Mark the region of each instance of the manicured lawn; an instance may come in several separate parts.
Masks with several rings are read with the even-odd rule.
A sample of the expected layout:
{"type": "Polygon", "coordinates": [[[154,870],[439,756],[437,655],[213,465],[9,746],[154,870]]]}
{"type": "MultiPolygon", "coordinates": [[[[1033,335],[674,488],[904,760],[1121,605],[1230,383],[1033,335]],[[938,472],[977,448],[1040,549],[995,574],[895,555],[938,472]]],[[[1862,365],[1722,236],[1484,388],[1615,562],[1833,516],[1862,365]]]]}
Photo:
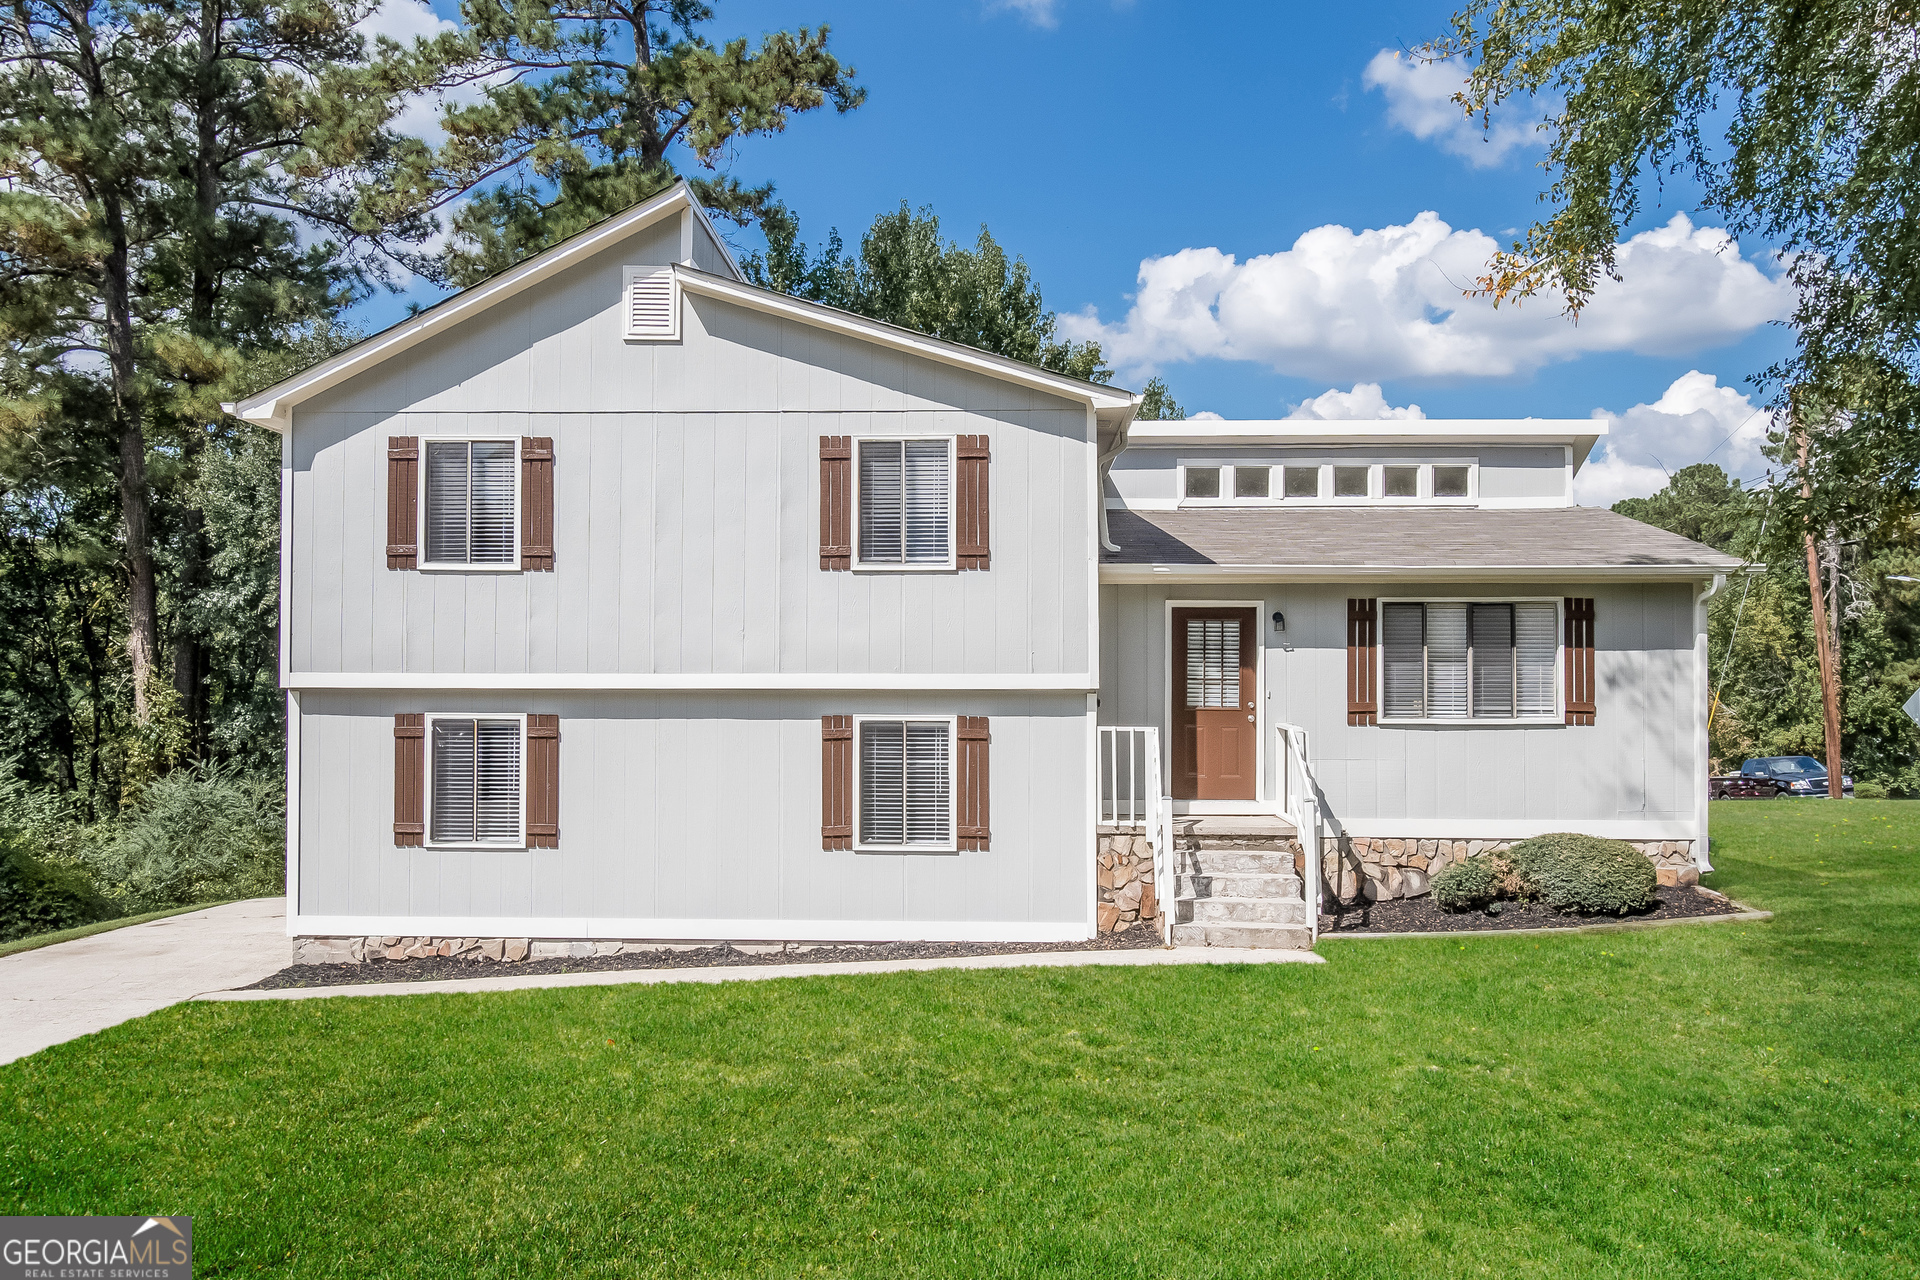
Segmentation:
{"type": "Polygon", "coordinates": [[[276,1272],[299,1276],[976,1275],[1197,1276],[1914,1276],[1920,1267],[1920,804],[1798,802],[1716,804],[1718,887],[1779,913],[1775,921],[1578,936],[1324,943],[1327,966],[1005,971],[176,1008],[0,1069],[0,1213],[193,1213],[200,1275],[276,1272]]]}

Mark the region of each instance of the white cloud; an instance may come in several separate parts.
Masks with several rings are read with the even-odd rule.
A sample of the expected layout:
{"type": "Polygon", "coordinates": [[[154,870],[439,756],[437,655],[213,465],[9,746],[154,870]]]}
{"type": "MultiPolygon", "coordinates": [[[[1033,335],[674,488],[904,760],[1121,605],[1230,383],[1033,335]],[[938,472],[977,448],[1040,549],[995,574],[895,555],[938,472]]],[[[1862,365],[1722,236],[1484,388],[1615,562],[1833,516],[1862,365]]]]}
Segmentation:
{"type": "Polygon", "coordinates": [[[1759,478],[1771,464],[1762,451],[1772,424],[1772,414],[1732,387],[1720,386],[1713,375],[1692,370],[1675,380],[1655,403],[1637,405],[1619,414],[1595,409],[1593,417],[1607,421],[1608,434],[1575,479],[1575,499],[1585,506],[1608,506],[1621,498],[1647,496],[1666,486],[1670,474],[1702,460],[1717,463],[1731,475],[1749,481],[1759,478]]]}
{"type": "Polygon", "coordinates": [[[1476,118],[1470,118],[1453,98],[1465,85],[1464,68],[1457,60],[1424,62],[1393,49],[1382,49],[1369,61],[1361,80],[1368,90],[1380,90],[1386,98],[1388,120],[1420,140],[1433,142],[1445,152],[1464,158],[1475,167],[1498,166],[1513,150],[1533,144],[1539,137],[1532,127],[1515,124],[1494,112],[1489,129],[1476,118]]]}
{"type": "MultiPolygon", "coordinates": [[[[385,36],[403,45],[411,45],[416,39],[429,38],[442,32],[456,29],[457,24],[436,14],[425,0],[384,0],[379,8],[358,24],[356,29],[365,37],[385,36]]],[[[448,102],[470,104],[481,100],[482,84],[474,83],[441,93],[421,94],[410,98],[390,124],[396,133],[421,139],[436,147],[446,140],[441,121],[442,105],[448,102]]]]}
{"type": "Polygon", "coordinates": [[[986,7],[988,12],[1011,11],[1023,17],[1036,26],[1049,29],[1058,26],[1057,6],[1058,0],[988,0],[986,7]]]}
{"type": "Polygon", "coordinates": [[[1790,311],[1791,286],[1742,257],[1736,242],[1721,229],[1695,227],[1683,213],[1619,246],[1616,262],[1624,282],[1603,280],[1577,325],[1566,320],[1553,297],[1500,306],[1465,296],[1499,245],[1480,230],[1456,230],[1430,211],[1404,225],[1357,231],[1333,224],[1307,231],[1288,249],[1240,261],[1216,248],[1191,248],[1141,261],[1132,308],[1119,324],[1102,324],[1095,309],[1062,317],[1062,331],[1074,339],[1095,339],[1126,374],[1149,373],[1162,363],[1212,358],[1258,362],[1286,374],[1337,382],[1361,379],[1512,377],[1588,352],[1617,351],[1670,355],[1727,343],[1790,311]]]}
{"type": "Polygon", "coordinates": [[[1387,404],[1379,383],[1356,383],[1349,392],[1332,389],[1293,407],[1287,415],[1288,419],[1331,420],[1418,420],[1426,417],[1419,404],[1397,407],[1387,404]]]}

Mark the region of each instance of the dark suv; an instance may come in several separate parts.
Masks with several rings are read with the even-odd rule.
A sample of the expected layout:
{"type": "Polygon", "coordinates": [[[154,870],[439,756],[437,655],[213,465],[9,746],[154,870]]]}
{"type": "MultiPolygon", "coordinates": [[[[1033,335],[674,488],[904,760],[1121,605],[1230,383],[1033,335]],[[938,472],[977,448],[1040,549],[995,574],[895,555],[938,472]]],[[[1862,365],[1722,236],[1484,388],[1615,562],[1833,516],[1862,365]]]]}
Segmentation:
{"type": "MultiPolygon", "coordinates": [[[[1824,764],[1808,755],[1747,759],[1740,770],[1743,776],[1768,778],[1784,785],[1784,794],[1797,797],[1826,796],[1829,790],[1828,772],[1824,764]]],[[[1850,797],[1854,789],[1852,777],[1842,774],[1842,793],[1850,797]]]]}

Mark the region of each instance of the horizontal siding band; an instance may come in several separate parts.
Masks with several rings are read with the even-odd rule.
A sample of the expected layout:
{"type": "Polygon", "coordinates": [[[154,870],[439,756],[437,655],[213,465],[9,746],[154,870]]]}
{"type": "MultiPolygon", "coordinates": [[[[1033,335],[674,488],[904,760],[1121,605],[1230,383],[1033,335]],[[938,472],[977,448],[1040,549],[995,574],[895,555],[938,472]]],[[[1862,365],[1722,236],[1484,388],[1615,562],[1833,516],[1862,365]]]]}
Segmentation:
{"type": "MultiPolygon", "coordinates": [[[[682,941],[800,941],[833,942],[934,941],[1048,942],[1081,940],[1093,937],[1092,921],[986,921],[644,918],[321,915],[290,915],[289,931],[293,936],[326,937],[378,935],[682,941]]],[[[952,857],[948,854],[847,854],[848,858],[903,857],[952,857]]]]}
{"type": "Polygon", "coordinates": [[[605,673],[549,674],[437,672],[301,672],[282,675],[281,687],[295,691],[464,691],[468,692],[673,691],[752,692],[785,691],[986,692],[1097,692],[1098,680],[1090,673],[755,673],[605,673]]]}

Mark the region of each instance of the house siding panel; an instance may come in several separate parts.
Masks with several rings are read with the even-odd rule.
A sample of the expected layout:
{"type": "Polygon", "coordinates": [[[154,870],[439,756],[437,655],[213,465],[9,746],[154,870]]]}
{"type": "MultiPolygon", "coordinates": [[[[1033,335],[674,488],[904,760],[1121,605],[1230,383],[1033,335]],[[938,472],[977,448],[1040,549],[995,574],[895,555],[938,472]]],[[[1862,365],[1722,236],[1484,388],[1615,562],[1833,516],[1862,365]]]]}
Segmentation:
{"type": "Polygon", "coordinates": [[[1272,795],[1274,756],[1271,723],[1285,721],[1305,726],[1329,818],[1365,834],[1368,821],[1493,819],[1561,825],[1629,820],[1672,825],[1692,822],[1694,645],[1691,585],[1475,584],[1235,584],[1226,587],[1106,585],[1100,589],[1102,647],[1100,724],[1166,725],[1166,601],[1248,599],[1285,612],[1289,632],[1277,637],[1264,616],[1260,630],[1265,651],[1266,760],[1262,794],[1272,795]],[[1564,595],[1597,599],[1598,718],[1596,726],[1460,727],[1347,726],[1344,701],[1345,601],[1349,596],[1451,598],[1564,595]]]}
{"type": "Polygon", "coordinates": [[[302,699],[299,915],[421,917],[504,915],[553,918],[846,920],[874,924],[879,937],[893,921],[1084,922],[1088,914],[1087,869],[1094,832],[1082,797],[1087,777],[1085,695],[645,694],[522,696],[308,693],[302,699]],[[896,855],[820,849],[820,716],[824,714],[976,714],[992,720],[993,849],[981,853],[896,855]],[[399,711],[553,712],[560,716],[560,844],[553,850],[481,852],[394,848],[391,831],[392,716],[399,711]],[[741,803],[742,783],[751,787],[754,803],[741,803]]]}

